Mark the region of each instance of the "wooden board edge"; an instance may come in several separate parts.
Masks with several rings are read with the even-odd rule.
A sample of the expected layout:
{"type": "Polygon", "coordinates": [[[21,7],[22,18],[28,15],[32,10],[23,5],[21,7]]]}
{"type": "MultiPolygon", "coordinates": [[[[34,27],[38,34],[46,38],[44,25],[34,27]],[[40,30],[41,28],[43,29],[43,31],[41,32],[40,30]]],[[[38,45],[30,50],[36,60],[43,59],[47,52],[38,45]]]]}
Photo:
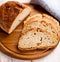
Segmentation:
{"type": "Polygon", "coordinates": [[[29,60],[38,59],[46,56],[53,51],[53,49],[51,50],[46,51],[46,52],[41,55],[37,55],[37,57],[35,54],[35,57],[28,57],[27,55],[23,56],[25,55],[20,55],[16,53],[11,51],[8,49],[0,42],[0,49],[1,51],[9,56],[13,57],[14,58],[26,60],[29,60]]]}

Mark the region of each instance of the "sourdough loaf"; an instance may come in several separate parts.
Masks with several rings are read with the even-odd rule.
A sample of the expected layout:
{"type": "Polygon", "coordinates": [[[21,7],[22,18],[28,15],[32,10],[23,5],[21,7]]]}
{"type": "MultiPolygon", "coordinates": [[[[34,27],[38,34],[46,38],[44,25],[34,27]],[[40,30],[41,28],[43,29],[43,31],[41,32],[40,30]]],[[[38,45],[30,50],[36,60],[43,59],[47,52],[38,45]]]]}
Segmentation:
{"type": "Polygon", "coordinates": [[[1,29],[2,29],[9,34],[23,21],[30,13],[31,9],[25,5],[21,3],[14,1],[9,1],[4,4],[0,6],[0,25],[1,29]]]}

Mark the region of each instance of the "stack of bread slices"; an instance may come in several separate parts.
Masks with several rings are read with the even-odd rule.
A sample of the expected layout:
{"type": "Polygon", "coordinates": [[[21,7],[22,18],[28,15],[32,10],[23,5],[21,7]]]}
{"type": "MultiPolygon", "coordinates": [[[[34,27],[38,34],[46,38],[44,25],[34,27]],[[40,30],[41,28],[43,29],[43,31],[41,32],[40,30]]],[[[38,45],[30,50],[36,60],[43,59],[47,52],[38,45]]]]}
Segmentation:
{"type": "Polygon", "coordinates": [[[40,49],[44,49],[49,48],[47,49],[52,48],[56,47],[59,41],[59,34],[58,36],[59,32],[58,34],[59,28],[59,23],[52,17],[46,14],[35,14],[35,15],[28,17],[24,22],[24,27],[23,28],[21,37],[19,39],[18,48],[23,51],[26,50],[33,50],[40,49]]]}

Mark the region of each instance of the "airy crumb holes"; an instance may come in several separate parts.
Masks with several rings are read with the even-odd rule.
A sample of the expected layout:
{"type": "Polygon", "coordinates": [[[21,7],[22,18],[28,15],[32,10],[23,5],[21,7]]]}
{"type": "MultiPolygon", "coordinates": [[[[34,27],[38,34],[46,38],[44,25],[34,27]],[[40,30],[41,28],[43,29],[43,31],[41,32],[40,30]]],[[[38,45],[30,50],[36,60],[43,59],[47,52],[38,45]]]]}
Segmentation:
{"type": "Polygon", "coordinates": [[[42,43],[37,43],[37,47],[38,46],[42,43]]]}
{"type": "Polygon", "coordinates": [[[33,34],[36,35],[36,33],[33,34]]]}
{"type": "Polygon", "coordinates": [[[41,37],[40,41],[42,41],[42,37],[41,37]]]}

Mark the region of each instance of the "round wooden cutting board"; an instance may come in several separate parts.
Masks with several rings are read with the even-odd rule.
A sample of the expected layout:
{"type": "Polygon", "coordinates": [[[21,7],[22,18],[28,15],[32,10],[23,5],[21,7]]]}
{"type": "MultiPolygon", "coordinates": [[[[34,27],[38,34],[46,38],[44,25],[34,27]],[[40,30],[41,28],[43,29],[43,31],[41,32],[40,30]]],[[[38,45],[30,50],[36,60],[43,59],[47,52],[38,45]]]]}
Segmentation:
{"type": "MultiPolygon", "coordinates": [[[[42,50],[28,51],[25,51],[23,52],[19,50],[17,46],[18,46],[18,41],[21,34],[21,31],[23,27],[23,21],[13,32],[9,35],[2,30],[0,28],[0,50],[8,55],[16,58],[30,60],[40,58],[49,54],[49,53],[53,51],[53,49],[49,49],[48,51],[48,49],[42,50]]],[[[29,4],[29,6],[30,6],[32,10],[29,16],[32,16],[33,14],[40,13],[44,13],[45,12],[46,14],[46,11],[40,7],[41,6],[29,4]]]]}

